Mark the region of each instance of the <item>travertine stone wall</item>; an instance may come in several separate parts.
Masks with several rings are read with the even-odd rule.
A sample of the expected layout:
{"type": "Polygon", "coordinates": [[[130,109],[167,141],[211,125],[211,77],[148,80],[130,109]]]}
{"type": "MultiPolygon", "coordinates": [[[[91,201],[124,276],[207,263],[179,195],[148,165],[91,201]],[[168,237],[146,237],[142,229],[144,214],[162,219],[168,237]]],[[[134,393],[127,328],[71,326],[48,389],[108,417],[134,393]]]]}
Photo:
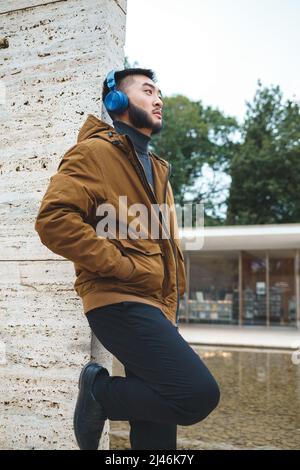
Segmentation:
{"type": "MultiPolygon", "coordinates": [[[[35,218],[43,195],[60,159],[67,149],[76,142],[77,133],[89,113],[102,117],[101,84],[110,68],[122,68],[124,55],[123,47],[125,39],[126,0],[0,0],[0,39],[8,40],[8,46],[0,48],[0,308],[0,449],[76,449],[72,421],[77,392],[77,381],[82,366],[94,356],[107,367],[111,368],[111,357],[99,344],[93,351],[90,330],[82,312],[81,301],[73,290],[74,274],[73,264],[54,254],[42,245],[34,229],[35,218]]],[[[99,447],[108,448],[108,422],[99,447]]]]}

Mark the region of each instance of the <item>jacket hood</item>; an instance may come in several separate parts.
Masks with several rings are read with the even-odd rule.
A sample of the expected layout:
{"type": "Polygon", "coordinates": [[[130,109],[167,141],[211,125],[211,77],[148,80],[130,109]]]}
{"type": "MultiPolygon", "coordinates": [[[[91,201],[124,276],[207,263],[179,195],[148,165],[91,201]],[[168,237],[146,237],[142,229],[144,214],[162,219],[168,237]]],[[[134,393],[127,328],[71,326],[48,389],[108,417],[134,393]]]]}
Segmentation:
{"type": "Polygon", "coordinates": [[[95,136],[95,135],[99,135],[99,133],[104,133],[103,138],[105,134],[105,132],[109,131],[115,134],[116,134],[116,132],[114,128],[108,124],[103,121],[99,119],[95,116],[91,114],[89,114],[86,120],[83,125],[80,129],[78,134],[77,141],[78,143],[86,139],[88,139],[95,136]]]}

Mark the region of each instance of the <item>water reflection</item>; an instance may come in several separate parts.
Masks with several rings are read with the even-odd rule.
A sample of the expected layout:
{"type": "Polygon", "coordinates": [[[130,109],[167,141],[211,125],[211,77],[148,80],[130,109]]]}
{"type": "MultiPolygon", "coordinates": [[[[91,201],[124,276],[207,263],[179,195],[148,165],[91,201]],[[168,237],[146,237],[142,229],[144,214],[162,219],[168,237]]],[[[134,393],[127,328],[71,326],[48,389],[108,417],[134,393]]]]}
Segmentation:
{"type": "MultiPolygon", "coordinates": [[[[218,408],[203,421],[192,426],[178,426],[178,449],[299,449],[300,445],[300,365],[293,364],[291,352],[254,350],[220,349],[205,347],[192,346],[209,368],[218,381],[221,391],[221,400],[218,408]]],[[[128,438],[129,427],[127,422],[116,422],[111,422],[111,448],[120,449],[130,448],[128,438]]],[[[115,360],[113,374],[125,375],[121,372],[119,363],[115,360]]]]}

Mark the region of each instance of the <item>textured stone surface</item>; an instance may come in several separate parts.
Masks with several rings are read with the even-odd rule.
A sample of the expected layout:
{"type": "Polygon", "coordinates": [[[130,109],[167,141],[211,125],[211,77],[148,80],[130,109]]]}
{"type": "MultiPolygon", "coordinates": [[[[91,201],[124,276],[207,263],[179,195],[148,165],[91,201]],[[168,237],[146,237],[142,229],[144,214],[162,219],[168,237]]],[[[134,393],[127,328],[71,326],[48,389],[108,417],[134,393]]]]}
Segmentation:
{"type": "MultiPolygon", "coordinates": [[[[29,9],[34,7],[48,4],[53,3],[59,3],[68,2],[71,0],[0,0],[0,14],[3,13],[10,12],[22,9],[29,9]]],[[[126,6],[127,0],[112,0],[126,13],[126,6]]]]}
{"type": "MultiPolygon", "coordinates": [[[[0,91],[5,89],[5,100],[0,96],[0,205],[1,228],[0,235],[0,340],[0,449],[76,449],[72,426],[73,413],[77,392],[77,381],[82,366],[91,359],[96,359],[111,370],[112,357],[93,337],[83,314],[81,302],[73,288],[75,278],[73,264],[54,254],[42,245],[34,229],[34,223],[41,200],[62,156],[76,141],[77,133],[88,113],[104,116],[101,100],[101,84],[107,72],[114,67],[122,69],[124,53],[126,0],[69,0],[65,1],[37,0],[0,0],[0,38],[8,38],[9,48],[0,49],[0,91]]],[[[107,421],[100,446],[107,449],[109,425],[107,421]]]]}

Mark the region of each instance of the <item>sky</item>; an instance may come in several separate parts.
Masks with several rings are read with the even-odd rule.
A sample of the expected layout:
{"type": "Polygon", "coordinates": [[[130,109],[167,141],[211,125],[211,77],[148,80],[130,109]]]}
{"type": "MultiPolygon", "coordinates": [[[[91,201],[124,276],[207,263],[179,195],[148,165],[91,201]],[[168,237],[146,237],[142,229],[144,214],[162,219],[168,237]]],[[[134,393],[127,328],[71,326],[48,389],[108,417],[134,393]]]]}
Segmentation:
{"type": "Polygon", "coordinates": [[[205,106],[211,105],[228,115],[234,116],[241,122],[245,114],[247,101],[252,101],[259,78],[265,86],[279,85],[283,93],[284,99],[300,100],[300,0],[127,0],[127,12],[125,54],[131,63],[138,61],[138,66],[153,69],[156,74],[159,87],[164,95],[182,94],[193,100],[201,100],[205,106]]]}

